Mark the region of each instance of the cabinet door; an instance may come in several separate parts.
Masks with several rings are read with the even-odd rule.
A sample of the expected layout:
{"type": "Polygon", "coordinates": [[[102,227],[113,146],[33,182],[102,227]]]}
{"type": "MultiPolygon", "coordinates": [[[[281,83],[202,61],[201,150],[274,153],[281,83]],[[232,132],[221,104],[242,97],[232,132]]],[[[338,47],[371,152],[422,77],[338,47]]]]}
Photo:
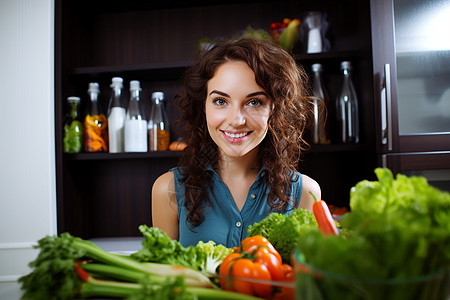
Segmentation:
{"type": "Polygon", "coordinates": [[[450,149],[450,36],[447,31],[450,26],[450,0],[371,0],[372,35],[374,84],[378,153],[389,153],[413,151],[444,151],[450,149]]]}

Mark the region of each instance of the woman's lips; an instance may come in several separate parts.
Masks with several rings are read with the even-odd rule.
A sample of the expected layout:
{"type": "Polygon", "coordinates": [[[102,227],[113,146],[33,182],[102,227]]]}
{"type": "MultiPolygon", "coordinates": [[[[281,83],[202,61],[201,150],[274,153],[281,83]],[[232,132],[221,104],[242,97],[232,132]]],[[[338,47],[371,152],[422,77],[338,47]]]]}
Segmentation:
{"type": "Polygon", "coordinates": [[[240,132],[233,131],[235,132],[229,131],[220,131],[222,132],[224,137],[228,142],[233,143],[241,143],[248,138],[248,136],[253,132],[251,131],[238,131],[240,132]]]}

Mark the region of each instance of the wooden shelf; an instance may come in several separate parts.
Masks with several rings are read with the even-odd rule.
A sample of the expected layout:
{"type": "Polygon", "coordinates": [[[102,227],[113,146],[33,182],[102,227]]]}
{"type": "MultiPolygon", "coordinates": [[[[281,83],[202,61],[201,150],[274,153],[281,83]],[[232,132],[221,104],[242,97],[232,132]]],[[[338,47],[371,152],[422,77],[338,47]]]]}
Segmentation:
{"type": "Polygon", "coordinates": [[[135,159],[142,159],[165,158],[175,158],[180,156],[182,152],[180,151],[158,151],[156,152],[138,152],[128,153],[130,152],[122,153],[88,153],[68,154],[64,154],[64,160],[112,160],[135,159]]]}
{"type": "Polygon", "coordinates": [[[180,78],[185,70],[192,63],[189,61],[179,61],[175,62],[162,62],[145,64],[133,65],[107,66],[100,66],[82,67],[74,68],[71,73],[72,76],[77,77],[83,77],[91,79],[95,79],[103,77],[121,76],[128,75],[136,75],[150,79],[169,79],[180,78]]]}

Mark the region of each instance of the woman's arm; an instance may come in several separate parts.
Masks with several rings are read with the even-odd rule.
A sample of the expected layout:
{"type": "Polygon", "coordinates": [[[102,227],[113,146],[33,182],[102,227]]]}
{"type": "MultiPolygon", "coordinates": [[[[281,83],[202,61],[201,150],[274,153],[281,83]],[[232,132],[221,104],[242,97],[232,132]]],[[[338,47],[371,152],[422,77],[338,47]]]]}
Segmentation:
{"type": "Polygon", "coordinates": [[[170,238],[178,241],[179,235],[178,218],[178,214],[174,181],[174,176],[172,172],[167,172],[159,177],[155,182],[152,189],[152,222],[153,227],[157,227],[167,233],[170,238]]]}
{"type": "Polygon", "coordinates": [[[319,184],[314,180],[308,176],[306,175],[302,175],[303,181],[302,192],[301,199],[299,205],[300,208],[307,209],[312,212],[313,212],[313,208],[312,208],[315,200],[314,199],[310,192],[312,192],[318,200],[321,200],[321,190],[319,184]]]}

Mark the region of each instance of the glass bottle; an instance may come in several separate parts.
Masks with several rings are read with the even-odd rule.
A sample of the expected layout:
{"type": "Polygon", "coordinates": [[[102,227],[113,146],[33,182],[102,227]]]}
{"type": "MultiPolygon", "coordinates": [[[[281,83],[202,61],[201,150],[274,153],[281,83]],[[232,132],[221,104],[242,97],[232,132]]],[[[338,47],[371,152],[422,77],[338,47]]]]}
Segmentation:
{"type": "Polygon", "coordinates": [[[126,110],[122,98],[123,79],[120,77],[114,77],[110,86],[111,88],[111,94],[107,112],[108,120],[109,146],[109,152],[113,153],[124,152],[124,129],[126,114],[126,110]]]}
{"type": "Polygon", "coordinates": [[[169,149],[170,139],[169,123],[167,115],[164,106],[164,101],[165,97],[163,92],[152,92],[152,105],[151,112],[148,125],[148,133],[149,151],[165,151],[169,149]]]}
{"type": "Polygon", "coordinates": [[[339,130],[339,140],[343,143],[359,143],[359,128],[358,105],[358,101],[351,77],[351,64],[348,60],[341,63],[342,79],[342,87],[338,95],[337,102],[337,118],[339,130]]]}
{"type": "Polygon", "coordinates": [[[67,98],[67,103],[69,108],[68,112],[64,126],[63,151],[65,153],[80,153],[83,148],[83,143],[84,127],[80,119],[79,112],[80,98],[72,96],[67,98]]]}
{"type": "Polygon", "coordinates": [[[98,96],[100,92],[98,83],[89,83],[89,87],[88,92],[90,98],[90,102],[88,104],[87,112],[84,120],[85,134],[85,152],[108,152],[108,124],[107,119],[100,106],[98,102],[98,96]]]}
{"type": "Polygon", "coordinates": [[[312,144],[330,144],[330,123],[328,115],[329,101],[328,95],[325,88],[323,80],[323,68],[321,64],[312,64],[313,78],[313,88],[315,96],[313,106],[314,104],[314,119],[312,137],[312,144]]]}
{"type": "Polygon", "coordinates": [[[141,106],[140,95],[141,90],[139,81],[135,80],[130,82],[130,100],[126,116],[125,125],[125,132],[124,136],[125,142],[125,152],[147,152],[147,122],[144,115],[143,110],[141,106]]]}

